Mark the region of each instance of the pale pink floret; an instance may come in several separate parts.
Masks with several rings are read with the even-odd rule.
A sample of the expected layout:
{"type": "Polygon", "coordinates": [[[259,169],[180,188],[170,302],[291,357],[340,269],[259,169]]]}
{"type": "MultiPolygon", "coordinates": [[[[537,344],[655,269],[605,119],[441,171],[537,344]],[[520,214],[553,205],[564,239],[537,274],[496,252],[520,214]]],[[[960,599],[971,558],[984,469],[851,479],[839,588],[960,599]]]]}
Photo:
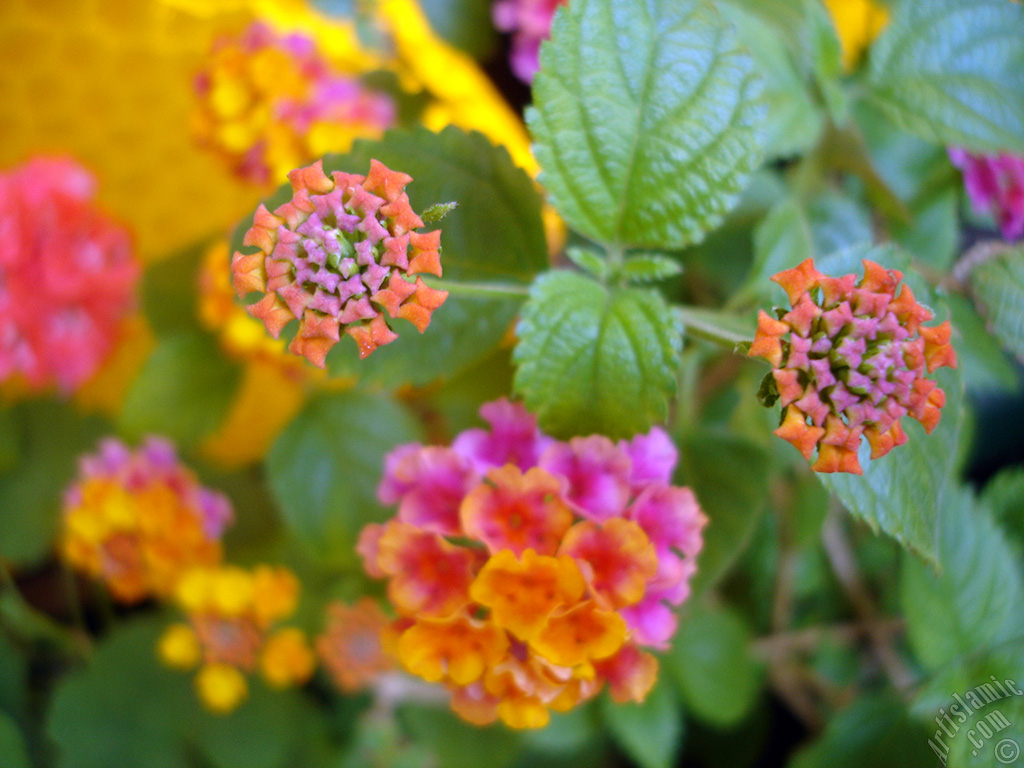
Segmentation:
{"type": "Polygon", "coordinates": [[[121,323],[134,306],[134,294],[140,271],[127,230],[113,222],[94,202],[95,184],[91,175],[74,161],[64,158],[37,158],[0,175],[0,381],[19,375],[36,391],[56,386],[68,393],[88,381],[114,348],[121,323]]]}
{"type": "Polygon", "coordinates": [[[949,153],[952,163],[963,171],[965,187],[975,209],[980,213],[991,215],[996,219],[1006,240],[1011,241],[1024,237],[1024,156],[1003,155],[976,155],[959,148],[950,148],[949,153]]]}
{"type": "Polygon", "coordinates": [[[670,483],[678,457],[678,451],[667,433],[659,427],[653,427],[648,434],[637,435],[629,441],[620,441],[619,446],[625,450],[631,461],[630,483],[633,491],[637,493],[649,483],[653,482],[670,483]]]}

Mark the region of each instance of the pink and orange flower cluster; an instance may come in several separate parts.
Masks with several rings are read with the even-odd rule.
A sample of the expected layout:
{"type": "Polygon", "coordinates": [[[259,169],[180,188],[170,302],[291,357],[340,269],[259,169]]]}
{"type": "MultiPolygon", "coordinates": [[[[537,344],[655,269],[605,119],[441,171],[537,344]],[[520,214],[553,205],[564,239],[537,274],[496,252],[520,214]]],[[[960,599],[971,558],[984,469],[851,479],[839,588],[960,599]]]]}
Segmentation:
{"type": "Polygon", "coordinates": [[[200,485],[192,472],[179,463],[172,444],[151,437],[135,452],[116,439],[105,439],[97,453],[81,458],[79,479],[65,493],[61,550],[66,560],[74,567],[103,582],[117,601],[134,604],[147,598],[169,598],[189,569],[218,564],[222,558],[221,535],[233,516],[230,504],[224,496],[200,485]]]}
{"type": "Polygon", "coordinates": [[[395,519],[363,529],[358,548],[369,575],[388,580],[388,596],[399,614],[397,652],[405,668],[428,681],[444,683],[452,692],[452,707],[464,718],[479,725],[500,719],[515,728],[541,727],[549,720],[549,710],[564,711],[597,694],[607,682],[616,701],[642,701],[656,680],[657,661],[645,648],[664,648],[677,628],[673,609],[687,598],[706,521],[691,490],[669,484],[677,453],[667,435],[657,428],[630,441],[615,443],[600,435],[559,442],[539,432],[535,419],[520,406],[503,400],[484,405],[480,412],[492,427],[462,432],[450,447],[411,445],[399,447],[388,457],[379,495],[383,503],[399,505],[395,519]]]}
{"type": "Polygon", "coordinates": [[[238,177],[253,184],[265,185],[282,181],[284,173],[330,151],[346,151],[355,138],[375,138],[396,121],[396,109],[390,97],[367,89],[358,79],[340,70],[320,52],[314,38],[300,33],[281,35],[262,22],[253,23],[238,39],[223,38],[215,45],[205,69],[196,77],[195,86],[199,102],[194,119],[194,130],[199,142],[220,154],[238,177]]]}
{"type": "Polygon", "coordinates": [[[258,248],[254,253],[235,252],[232,261],[235,291],[240,298],[253,291],[265,295],[247,310],[262,322],[275,339],[290,320],[299,319],[300,326],[288,349],[323,369],[326,355],[345,332],[357,342],[360,358],[397,339],[384,316],[409,320],[421,333],[429,326],[432,313],[449,295],[425,284],[420,274],[440,275],[440,231],[416,232],[424,223],[411,207],[404,188],[413,179],[372,159],[368,176],[337,172],[325,175],[321,162],[289,173],[294,197],[271,213],[262,205],[257,209],[251,229],[245,234],[244,245],[258,248]]]}
{"type": "Polygon", "coordinates": [[[908,439],[899,421],[906,414],[919,421],[929,433],[938,425],[946,395],[926,374],[942,366],[957,367],[956,355],[950,343],[951,329],[948,320],[933,328],[921,325],[933,319],[933,313],[917,302],[909,286],[904,284],[896,294],[903,274],[866,260],[861,281],[853,274],[835,278],[820,274],[810,259],[771,278],[787,292],[792,309],[777,310],[778,318],[759,312],[757,334],[748,355],[764,357],[772,366],[784,419],[775,434],[793,444],[807,460],[818,450],[813,471],[863,474],[857,453],[863,437],[871,446],[871,459],[878,459],[908,439]]]}
{"type": "Polygon", "coordinates": [[[133,309],[140,270],[128,231],[113,220],[96,204],[96,182],[91,174],[71,159],[37,157],[0,175],[0,382],[19,377],[35,392],[55,386],[66,392],[75,391],[90,379],[114,349],[122,323],[133,309]]]}

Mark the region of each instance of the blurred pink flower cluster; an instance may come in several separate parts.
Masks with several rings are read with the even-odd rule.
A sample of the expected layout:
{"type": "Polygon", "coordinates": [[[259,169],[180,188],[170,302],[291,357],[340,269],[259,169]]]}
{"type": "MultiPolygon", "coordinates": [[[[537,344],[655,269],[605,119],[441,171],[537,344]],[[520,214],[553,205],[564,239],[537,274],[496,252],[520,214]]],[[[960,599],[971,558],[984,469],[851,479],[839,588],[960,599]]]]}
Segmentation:
{"type": "Polygon", "coordinates": [[[134,307],[135,288],[140,271],[127,230],[112,220],[95,202],[96,184],[92,175],[71,159],[38,157],[0,175],[0,382],[20,375],[34,391],[54,386],[70,392],[89,380],[114,347],[121,322],[134,307]]]}
{"type": "Polygon", "coordinates": [[[511,67],[516,76],[529,84],[539,68],[538,56],[541,43],[549,37],[553,18],[558,7],[565,4],[568,0],[499,0],[493,7],[493,17],[495,25],[500,31],[512,34],[511,67]]]}
{"type": "Polygon", "coordinates": [[[1011,241],[1024,237],[1024,157],[1005,154],[995,155],[976,155],[959,148],[951,148],[948,153],[954,165],[963,171],[966,190],[976,211],[993,216],[999,224],[1004,239],[1011,241]]]}

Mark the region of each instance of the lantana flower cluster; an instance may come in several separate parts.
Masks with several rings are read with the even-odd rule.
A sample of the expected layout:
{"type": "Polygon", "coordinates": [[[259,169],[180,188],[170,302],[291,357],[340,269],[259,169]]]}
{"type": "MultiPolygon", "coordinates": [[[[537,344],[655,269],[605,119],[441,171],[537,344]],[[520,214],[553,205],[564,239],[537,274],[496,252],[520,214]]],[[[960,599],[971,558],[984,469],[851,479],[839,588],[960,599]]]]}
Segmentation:
{"type": "Polygon", "coordinates": [[[951,329],[948,320],[933,328],[921,324],[933,320],[933,313],[916,301],[909,286],[900,284],[903,274],[864,259],[864,275],[858,284],[856,274],[835,278],[819,273],[810,258],[795,268],[778,273],[772,279],[786,290],[792,309],[779,309],[775,318],[761,310],[755,340],[748,354],[769,361],[783,411],[782,424],[774,433],[793,444],[807,460],[818,450],[818,455],[811,468],[816,471],[863,474],[857,453],[863,437],[871,446],[871,459],[878,459],[908,439],[899,421],[908,414],[931,432],[939,422],[946,395],[926,374],[942,366],[956,367],[956,355],[950,343],[951,329]]]}
{"type": "Polygon", "coordinates": [[[18,377],[36,392],[56,385],[66,392],[76,390],[92,376],[113,351],[122,322],[134,308],[139,270],[128,231],[108,216],[95,202],[96,185],[92,174],[68,158],[37,157],[0,175],[0,382],[18,377]]]}
{"type": "Polygon", "coordinates": [[[318,50],[316,40],[302,33],[280,34],[259,21],[250,25],[238,39],[224,38],[216,43],[205,69],[196,77],[195,86],[200,103],[194,118],[194,130],[200,142],[221,154],[238,177],[255,184],[276,183],[288,171],[330,151],[346,151],[356,137],[375,138],[396,121],[395,105],[387,95],[371,91],[356,78],[340,70],[318,50]]]}
{"type": "Polygon", "coordinates": [[[222,558],[221,535],[233,516],[229,501],[222,495],[200,485],[193,473],[179,462],[172,444],[152,437],[135,452],[116,439],[105,439],[97,453],[81,458],[79,477],[65,494],[61,546],[62,555],[74,567],[103,582],[117,601],[131,604],[147,598],[169,598],[186,572],[191,568],[218,564],[222,558]]]}
{"type": "Polygon", "coordinates": [[[510,60],[511,67],[515,75],[525,82],[530,83],[539,69],[539,51],[541,43],[549,37],[554,15],[559,7],[566,4],[567,0],[498,0],[493,7],[493,20],[498,30],[512,34],[512,48],[510,60]]]}
{"type": "Polygon", "coordinates": [[[260,249],[254,253],[235,252],[232,260],[233,284],[240,298],[254,291],[265,295],[247,308],[251,315],[263,321],[269,333],[276,339],[290,319],[299,319],[300,326],[288,349],[323,369],[326,355],[345,332],[355,340],[362,358],[397,338],[384,316],[409,320],[422,333],[428,327],[432,313],[449,295],[425,284],[420,274],[440,275],[440,231],[416,232],[424,223],[411,207],[404,189],[412,178],[392,170],[372,159],[368,176],[337,172],[325,175],[321,161],[289,173],[294,197],[271,213],[261,204],[242,243],[260,249]]]}
{"type": "Polygon", "coordinates": [[[513,728],[542,727],[549,719],[549,710],[564,711],[597,694],[607,682],[616,701],[642,701],[656,680],[657,660],[644,648],[664,648],[677,628],[673,609],[687,598],[706,521],[691,490],[669,484],[677,453],[667,435],[659,429],[619,444],[599,435],[559,442],[539,432],[534,418],[522,406],[502,400],[484,405],[480,412],[491,428],[463,431],[450,447],[411,445],[399,447],[387,459],[379,496],[384,503],[399,505],[396,517],[384,524],[372,524],[363,530],[358,548],[370,576],[387,579],[388,598],[399,614],[398,658],[409,672],[449,687],[455,712],[480,725],[500,719],[513,728]]]}
{"type": "Polygon", "coordinates": [[[316,650],[332,680],[341,691],[351,694],[363,690],[383,674],[396,669],[398,631],[394,622],[373,598],[364,597],[351,606],[337,601],[327,606],[327,627],[316,639],[316,650]]]}
{"type": "Polygon", "coordinates": [[[284,688],[305,683],[313,673],[315,658],[304,633],[299,628],[275,626],[295,612],[300,587],[295,575],[285,567],[261,565],[249,570],[232,565],[222,565],[214,568],[196,568],[186,574],[177,587],[174,603],[188,616],[188,623],[173,624],[166,630],[159,643],[159,653],[166,664],[181,669],[199,668],[195,681],[199,697],[208,708],[216,712],[230,712],[243,701],[249,691],[246,675],[258,673],[270,687],[284,688]]]}
{"type": "Polygon", "coordinates": [[[995,217],[1005,240],[1012,241],[1024,238],[1024,156],[1004,155],[980,155],[970,153],[963,149],[954,148],[949,150],[949,155],[954,165],[963,171],[965,186],[975,211],[995,217]]]}

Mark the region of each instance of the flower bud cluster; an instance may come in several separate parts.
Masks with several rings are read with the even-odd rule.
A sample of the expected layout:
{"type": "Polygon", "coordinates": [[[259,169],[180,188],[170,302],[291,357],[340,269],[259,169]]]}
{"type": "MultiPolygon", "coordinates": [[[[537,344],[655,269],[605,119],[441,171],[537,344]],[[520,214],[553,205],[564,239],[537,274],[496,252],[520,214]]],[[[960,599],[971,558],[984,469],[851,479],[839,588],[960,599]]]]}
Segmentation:
{"type": "Polygon", "coordinates": [[[864,260],[864,276],[858,284],[855,274],[832,278],[818,272],[810,258],[798,266],[771,277],[788,293],[791,310],[777,310],[777,318],[760,311],[756,336],[748,355],[762,357],[770,363],[783,412],[782,424],[774,433],[793,444],[807,460],[818,450],[812,469],[819,472],[845,472],[863,474],[857,453],[863,437],[871,445],[871,459],[879,458],[907,440],[899,420],[907,414],[919,421],[930,434],[937,424],[946,395],[926,374],[942,366],[956,367],[956,355],[950,344],[951,328],[948,320],[935,327],[923,326],[934,314],[916,301],[908,285],[898,288],[903,274],[864,260]]]}
{"type": "Polygon", "coordinates": [[[440,275],[440,230],[423,233],[415,232],[424,223],[411,207],[404,188],[412,179],[408,175],[392,171],[373,159],[367,177],[339,172],[326,176],[321,162],[289,173],[294,197],[271,213],[262,204],[256,211],[253,225],[244,238],[244,245],[258,248],[254,253],[235,252],[232,262],[235,290],[240,298],[253,291],[264,297],[247,308],[251,315],[261,320],[275,339],[290,320],[299,319],[300,326],[288,349],[323,369],[326,355],[345,332],[356,341],[361,358],[397,338],[384,316],[409,320],[421,333],[429,326],[432,312],[444,302],[448,293],[425,285],[420,274],[440,275]]]}
{"type": "Polygon", "coordinates": [[[669,484],[677,453],[667,435],[658,429],[619,444],[599,435],[559,442],[539,432],[534,418],[519,406],[502,400],[485,405],[480,412],[492,428],[463,431],[450,447],[402,445],[388,457],[379,493],[382,502],[399,506],[395,519],[363,529],[358,548],[370,576],[387,579],[389,599],[399,614],[397,653],[406,670],[451,689],[453,709],[467,720],[481,724],[500,719],[515,728],[542,727],[552,710],[564,711],[597,694],[607,682],[615,699],[641,701],[655,682],[658,664],[646,648],[664,648],[677,628],[673,608],[687,599],[706,520],[690,490],[669,484]]]}

